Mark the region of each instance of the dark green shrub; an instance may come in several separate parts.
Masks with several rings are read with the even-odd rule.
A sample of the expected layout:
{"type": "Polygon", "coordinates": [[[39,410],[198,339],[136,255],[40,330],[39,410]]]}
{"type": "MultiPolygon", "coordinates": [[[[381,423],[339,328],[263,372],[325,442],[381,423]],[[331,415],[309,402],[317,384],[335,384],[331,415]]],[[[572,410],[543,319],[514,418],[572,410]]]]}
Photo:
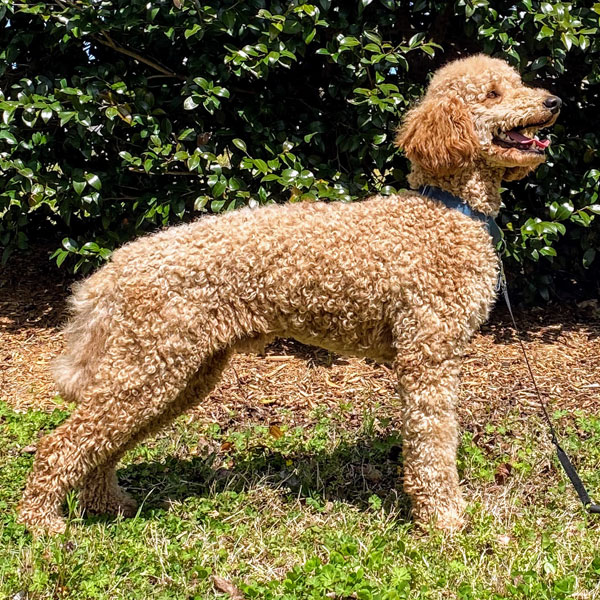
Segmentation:
{"type": "Polygon", "coordinates": [[[405,186],[406,161],[393,146],[393,132],[404,109],[419,96],[428,73],[456,55],[482,51],[504,57],[567,101],[554,135],[550,162],[529,180],[511,186],[502,222],[507,232],[510,269],[516,274],[520,263],[531,287],[547,298],[552,275],[590,284],[598,274],[600,235],[597,213],[599,99],[598,4],[586,9],[582,3],[515,2],[500,11],[485,1],[463,2],[364,0],[357,2],[296,2],[175,0],[155,2],[93,0],[15,3],[1,0],[0,73],[2,84],[0,138],[0,238],[4,261],[12,251],[41,236],[60,245],[53,258],[75,270],[85,270],[106,260],[113,248],[136,235],[207,211],[220,212],[248,204],[315,199],[352,200],[374,192],[390,193],[405,186]]]}

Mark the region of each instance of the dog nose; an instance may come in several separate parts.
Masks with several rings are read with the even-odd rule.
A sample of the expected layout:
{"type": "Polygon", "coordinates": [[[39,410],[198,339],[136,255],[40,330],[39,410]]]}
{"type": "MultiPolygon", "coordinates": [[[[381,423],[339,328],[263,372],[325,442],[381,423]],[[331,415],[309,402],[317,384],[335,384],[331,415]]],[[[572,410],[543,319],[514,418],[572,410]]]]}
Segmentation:
{"type": "Polygon", "coordinates": [[[550,96],[545,99],[543,103],[545,107],[549,109],[552,113],[556,113],[560,110],[562,103],[561,97],[556,96],[550,96]]]}

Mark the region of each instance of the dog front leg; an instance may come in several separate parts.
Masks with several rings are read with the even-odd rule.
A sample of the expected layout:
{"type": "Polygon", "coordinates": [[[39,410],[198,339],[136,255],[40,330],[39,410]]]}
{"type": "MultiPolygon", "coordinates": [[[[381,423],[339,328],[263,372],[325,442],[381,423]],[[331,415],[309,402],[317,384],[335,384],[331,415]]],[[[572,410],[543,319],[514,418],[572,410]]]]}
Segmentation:
{"type": "Polygon", "coordinates": [[[397,358],[395,364],[402,401],[402,425],[404,472],[404,489],[411,499],[413,517],[420,524],[433,523],[438,529],[455,530],[462,526],[464,505],[460,489],[456,463],[456,453],[458,442],[458,426],[455,409],[459,380],[458,360],[454,359],[437,362],[403,355],[397,358]]]}

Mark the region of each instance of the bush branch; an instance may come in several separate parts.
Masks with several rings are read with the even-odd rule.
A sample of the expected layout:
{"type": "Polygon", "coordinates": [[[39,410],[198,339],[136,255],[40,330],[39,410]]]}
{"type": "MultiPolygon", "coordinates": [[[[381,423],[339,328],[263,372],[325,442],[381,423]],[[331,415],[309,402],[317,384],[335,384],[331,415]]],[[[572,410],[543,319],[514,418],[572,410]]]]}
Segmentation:
{"type": "Polygon", "coordinates": [[[167,69],[158,63],[139,54],[115,42],[105,31],[101,32],[103,37],[97,35],[93,35],[92,38],[99,43],[108,47],[109,47],[117,52],[121,53],[149,66],[165,76],[185,80],[185,77],[167,69]]]}

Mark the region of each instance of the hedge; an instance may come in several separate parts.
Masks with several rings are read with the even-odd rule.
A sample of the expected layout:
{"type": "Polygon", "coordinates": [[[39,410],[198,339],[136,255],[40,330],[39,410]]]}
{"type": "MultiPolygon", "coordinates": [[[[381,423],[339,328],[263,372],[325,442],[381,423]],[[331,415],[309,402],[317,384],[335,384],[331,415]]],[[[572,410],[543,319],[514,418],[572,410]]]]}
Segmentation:
{"type": "Polygon", "coordinates": [[[301,2],[174,0],[57,0],[53,2],[16,2],[0,0],[0,169],[0,242],[5,262],[13,251],[41,239],[53,244],[52,259],[65,268],[86,272],[106,260],[115,247],[136,236],[174,222],[254,204],[320,200],[353,201],[375,192],[387,194],[406,187],[407,161],[393,145],[394,131],[404,111],[419,97],[431,71],[455,57],[481,51],[510,60],[532,83],[547,87],[566,101],[559,123],[552,131],[549,159],[532,178],[509,185],[500,222],[507,239],[506,264],[513,277],[520,277],[529,298],[567,292],[581,298],[598,291],[600,228],[598,218],[600,79],[599,3],[519,1],[514,3],[365,0],[354,2],[301,2]]]}

